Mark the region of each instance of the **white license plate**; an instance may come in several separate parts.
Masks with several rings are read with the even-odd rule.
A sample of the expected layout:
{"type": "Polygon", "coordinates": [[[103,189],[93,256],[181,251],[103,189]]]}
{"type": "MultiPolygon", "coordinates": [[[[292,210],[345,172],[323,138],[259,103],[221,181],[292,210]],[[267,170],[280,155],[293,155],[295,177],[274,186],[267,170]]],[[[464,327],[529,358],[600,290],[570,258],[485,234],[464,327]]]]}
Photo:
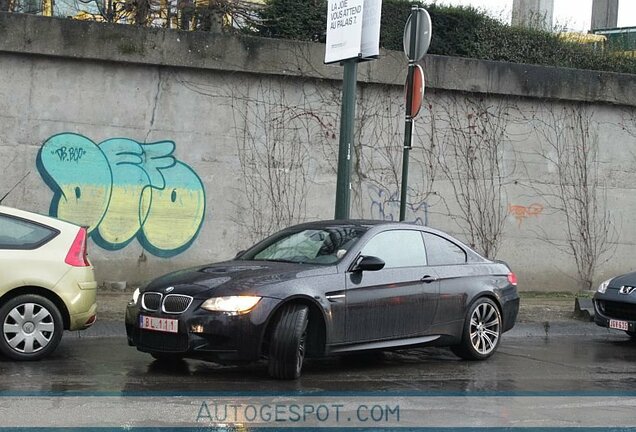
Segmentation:
{"type": "Polygon", "coordinates": [[[139,325],[141,329],[161,332],[176,333],[178,332],[178,320],[172,319],[152,317],[141,315],[139,317],[139,325]]]}
{"type": "Polygon", "coordinates": [[[621,330],[628,331],[629,327],[629,326],[628,322],[624,321],[614,320],[610,320],[609,323],[609,328],[621,330]]]}

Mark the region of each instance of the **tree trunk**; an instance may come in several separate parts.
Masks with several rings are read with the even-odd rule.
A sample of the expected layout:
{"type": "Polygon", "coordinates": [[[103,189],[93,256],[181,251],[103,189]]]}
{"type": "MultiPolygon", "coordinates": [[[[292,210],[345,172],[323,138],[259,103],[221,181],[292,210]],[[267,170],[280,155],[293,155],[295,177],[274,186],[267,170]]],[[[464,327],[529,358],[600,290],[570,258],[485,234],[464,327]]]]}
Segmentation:
{"type": "Polygon", "coordinates": [[[150,4],[149,0],[137,0],[135,3],[135,8],[134,21],[136,25],[145,26],[148,24],[148,17],[150,9],[150,4]]]}

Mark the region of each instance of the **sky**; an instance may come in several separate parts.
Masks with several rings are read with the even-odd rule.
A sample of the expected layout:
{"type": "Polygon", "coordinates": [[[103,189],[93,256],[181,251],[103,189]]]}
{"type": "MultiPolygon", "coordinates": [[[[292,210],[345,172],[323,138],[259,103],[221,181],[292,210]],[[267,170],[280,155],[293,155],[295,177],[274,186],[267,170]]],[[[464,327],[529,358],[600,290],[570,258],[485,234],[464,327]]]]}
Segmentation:
{"type": "MultiPolygon", "coordinates": [[[[570,31],[587,32],[590,27],[592,4],[592,0],[554,0],[554,24],[560,28],[565,27],[570,31]]],[[[499,18],[509,23],[512,9],[513,0],[437,0],[433,2],[438,4],[471,6],[485,10],[492,16],[499,18]]],[[[619,0],[618,25],[620,27],[636,26],[636,0],[619,0]]]]}

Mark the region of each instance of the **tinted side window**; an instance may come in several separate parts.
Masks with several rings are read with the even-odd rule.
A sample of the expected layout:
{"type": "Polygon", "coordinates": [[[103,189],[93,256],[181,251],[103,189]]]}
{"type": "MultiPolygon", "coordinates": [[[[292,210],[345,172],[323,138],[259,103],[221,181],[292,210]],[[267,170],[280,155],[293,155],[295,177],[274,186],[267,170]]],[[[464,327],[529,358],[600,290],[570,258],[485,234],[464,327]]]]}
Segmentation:
{"type": "Polygon", "coordinates": [[[0,215],[0,249],[34,249],[53,237],[58,233],[55,230],[33,223],[20,219],[0,215]]]}
{"type": "Polygon", "coordinates": [[[361,252],[362,255],[373,256],[377,257],[385,261],[385,268],[407,267],[414,266],[422,266],[426,265],[426,255],[420,231],[400,230],[384,231],[378,234],[369,241],[363,248],[361,252]]]}
{"type": "Polygon", "coordinates": [[[458,246],[442,237],[429,233],[423,233],[426,247],[426,251],[429,265],[438,265],[461,264],[467,261],[466,253],[458,246]]]}

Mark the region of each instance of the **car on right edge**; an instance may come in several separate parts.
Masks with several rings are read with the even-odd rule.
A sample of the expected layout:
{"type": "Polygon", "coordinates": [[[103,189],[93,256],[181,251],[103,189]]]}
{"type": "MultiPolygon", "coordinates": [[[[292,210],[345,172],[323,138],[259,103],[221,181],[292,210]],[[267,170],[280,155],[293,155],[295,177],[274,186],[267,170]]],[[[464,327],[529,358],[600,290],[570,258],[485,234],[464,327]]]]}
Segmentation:
{"type": "Polygon", "coordinates": [[[608,280],[601,283],[596,292],[593,299],[595,311],[595,321],[597,325],[604,327],[625,331],[631,338],[636,340],[636,272],[632,272],[608,280]]]}

